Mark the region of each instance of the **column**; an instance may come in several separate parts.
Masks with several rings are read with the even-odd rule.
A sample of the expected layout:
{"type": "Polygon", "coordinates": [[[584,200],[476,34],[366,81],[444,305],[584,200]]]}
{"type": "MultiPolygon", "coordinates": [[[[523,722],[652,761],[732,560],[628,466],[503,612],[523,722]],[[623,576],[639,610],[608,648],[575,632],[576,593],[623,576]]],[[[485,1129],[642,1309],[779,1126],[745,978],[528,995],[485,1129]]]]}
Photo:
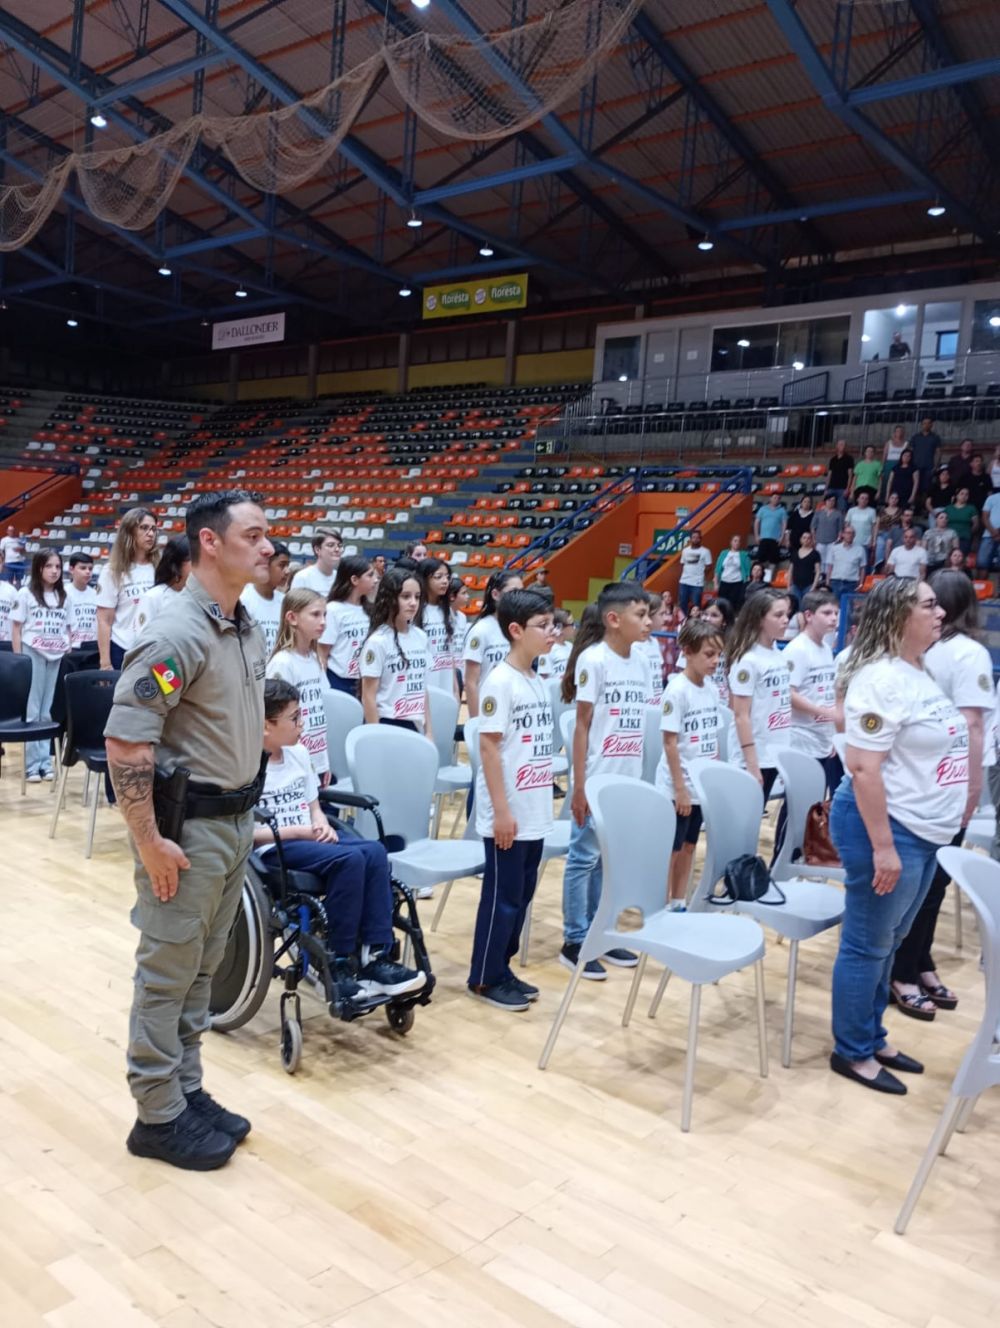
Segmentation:
{"type": "Polygon", "coordinates": [[[238,350],[229,353],[228,366],[228,381],[226,399],[227,403],[235,403],[238,399],[239,369],[240,362],[238,350]]]}
{"type": "Polygon", "coordinates": [[[411,342],[411,334],[407,331],[399,333],[398,354],[397,393],[402,394],[408,391],[408,376],[410,364],[411,342]]]}
{"type": "Polygon", "coordinates": [[[510,387],[515,385],[518,332],[518,322],[514,319],[509,319],[506,324],[504,376],[504,386],[510,387]]]}
{"type": "Polygon", "coordinates": [[[306,396],[311,399],[317,397],[317,383],[318,369],[319,347],[317,343],[310,343],[307,348],[307,381],[306,396]]]}

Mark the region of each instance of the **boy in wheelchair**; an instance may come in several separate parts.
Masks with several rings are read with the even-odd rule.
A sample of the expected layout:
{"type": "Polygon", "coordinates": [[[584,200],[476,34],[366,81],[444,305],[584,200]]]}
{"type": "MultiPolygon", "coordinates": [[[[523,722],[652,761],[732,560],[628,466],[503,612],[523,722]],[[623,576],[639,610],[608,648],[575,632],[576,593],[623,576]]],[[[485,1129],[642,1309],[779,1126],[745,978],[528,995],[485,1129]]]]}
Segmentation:
{"type": "MultiPolygon", "coordinates": [[[[388,858],[382,843],[358,838],[340,840],[320,808],[318,784],[308,753],[298,742],[302,727],[298,689],[277,677],[265,683],[264,748],[268,755],[265,787],[257,809],[277,823],[285,866],[320,877],[323,884],[323,904],[327,921],[326,947],[341,999],[361,1005],[380,997],[393,997],[425,987],[427,975],[393,961],[393,901],[388,858]]],[[[258,823],[254,832],[255,846],[267,858],[275,853],[272,826],[258,823]]]]}

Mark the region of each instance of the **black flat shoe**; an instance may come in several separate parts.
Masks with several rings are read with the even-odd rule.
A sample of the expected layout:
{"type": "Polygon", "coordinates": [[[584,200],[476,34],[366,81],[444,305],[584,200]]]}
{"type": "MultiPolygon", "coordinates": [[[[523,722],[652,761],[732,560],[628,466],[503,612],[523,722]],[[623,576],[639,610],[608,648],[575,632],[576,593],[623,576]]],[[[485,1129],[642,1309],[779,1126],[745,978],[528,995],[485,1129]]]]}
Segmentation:
{"type": "Polygon", "coordinates": [[[892,1056],[887,1055],[883,1052],[875,1052],[875,1059],[887,1069],[903,1073],[920,1074],[924,1073],[924,1064],[902,1052],[898,1052],[892,1056]]]}
{"type": "Polygon", "coordinates": [[[886,1069],[881,1069],[874,1079],[869,1079],[858,1073],[848,1061],[835,1053],[831,1053],[830,1066],[833,1071],[871,1090],[892,1095],[906,1095],[908,1090],[905,1085],[886,1069]]]}
{"type": "Polygon", "coordinates": [[[937,1009],[933,1002],[930,1006],[926,1003],[932,999],[922,992],[899,994],[894,987],[890,987],[889,996],[890,1004],[896,1005],[903,1014],[915,1019],[923,1021],[933,1021],[936,1016],[937,1009]]]}

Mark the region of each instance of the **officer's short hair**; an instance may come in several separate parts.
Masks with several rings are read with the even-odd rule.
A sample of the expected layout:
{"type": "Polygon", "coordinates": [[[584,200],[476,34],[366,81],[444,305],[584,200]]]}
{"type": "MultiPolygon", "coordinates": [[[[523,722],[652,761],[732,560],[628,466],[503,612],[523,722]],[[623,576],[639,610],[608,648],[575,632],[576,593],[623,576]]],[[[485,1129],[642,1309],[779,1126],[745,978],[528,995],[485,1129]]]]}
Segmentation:
{"type": "Polygon", "coordinates": [[[187,508],[185,520],[185,532],[190,545],[192,563],[197,564],[200,558],[200,530],[209,528],[218,535],[223,535],[231,522],[230,508],[246,503],[257,504],[260,500],[258,495],[244,490],[233,489],[201,494],[187,508]]]}
{"type": "Polygon", "coordinates": [[[266,720],[273,720],[279,716],[290,703],[298,704],[301,699],[299,690],[292,684],[281,678],[272,678],[265,681],[264,696],[264,712],[266,720]]]}

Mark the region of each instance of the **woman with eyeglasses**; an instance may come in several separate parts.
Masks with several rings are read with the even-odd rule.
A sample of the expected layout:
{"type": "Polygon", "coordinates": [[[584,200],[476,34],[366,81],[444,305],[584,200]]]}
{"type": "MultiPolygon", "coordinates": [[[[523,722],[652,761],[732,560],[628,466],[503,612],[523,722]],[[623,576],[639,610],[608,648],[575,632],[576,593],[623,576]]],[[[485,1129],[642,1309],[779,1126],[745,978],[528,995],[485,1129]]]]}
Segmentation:
{"type": "Polygon", "coordinates": [[[120,523],[107,565],[101,571],[98,583],[97,630],[101,669],[120,669],[125,655],[134,643],[139,629],[138,612],[140,601],[153,589],[158,558],[156,517],[147,509],[138,507],[126,512],[120,523]]]}
{"type": "Polygon", "coordinates": [[[883,1024],[895,951],[907,935],[932,884],[938,847],[952,842],[965,814],[968,794],[969,732],[965,717],[924,666],[924,655],[940,640],[945,614],[930,584],[914,579],[890,578],[876,585],[866,598],[851,653],[838,676],[838,690],[844,697],[847,777],[839,784],[831,807],[830,834],[845,869],[845,906],[839,951],[833,970],[832,1009],[835,1048],[830,1061],[833,1071],[877,1092],[900,1095],[908,1090],[894,1072],[920,1074],[924,1067],[893,1045],[883,1024]]]}

